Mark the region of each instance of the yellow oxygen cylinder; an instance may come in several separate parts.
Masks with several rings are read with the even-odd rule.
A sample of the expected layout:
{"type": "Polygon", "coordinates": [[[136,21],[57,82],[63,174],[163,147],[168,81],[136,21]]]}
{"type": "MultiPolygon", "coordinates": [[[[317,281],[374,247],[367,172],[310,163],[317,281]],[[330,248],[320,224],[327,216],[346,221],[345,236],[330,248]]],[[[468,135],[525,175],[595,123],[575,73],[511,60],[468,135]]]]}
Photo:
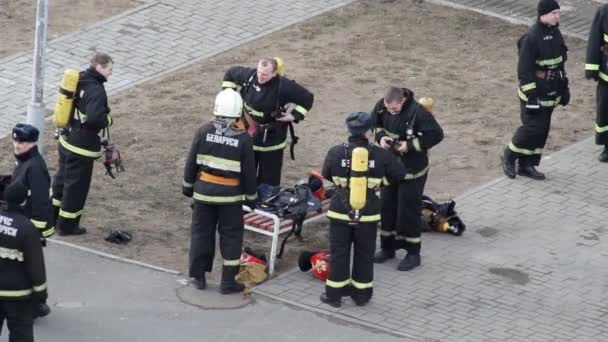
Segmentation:
{"type": "Polygon", "coordinates": [[[66,69],[63,77],[57,98],[53,119],[54,126],[58,128],[63,128],[68,125],[73,106],[73,102],[76,95],[77,86],[79,81],[79,71],[72,69],[66,69]]]}
{"type": "Polygon", "coordinates": [[[285,75],[285,68],[284,61],[282,58],[278,57],[274,57],[277,63],[277,74],[284,77],[285,75]]]}
{"type": "Polygon", "coordinates": [[[423,97],[417,102],[421,105],[430,113],[432,113],[433,112],[434,102],[433,98],[429,97],[423,97]]]}
{"type": "Polygon", "coordinates": [[[349,184],[350,194],[349,203],[353,210],[357,211],[362,209],[366,205],[367,189],[367,181],[368,161],[369,153],[367,149],[362,147],[357,147],[352,151],[351,162],[351,172],[349,184]]]}

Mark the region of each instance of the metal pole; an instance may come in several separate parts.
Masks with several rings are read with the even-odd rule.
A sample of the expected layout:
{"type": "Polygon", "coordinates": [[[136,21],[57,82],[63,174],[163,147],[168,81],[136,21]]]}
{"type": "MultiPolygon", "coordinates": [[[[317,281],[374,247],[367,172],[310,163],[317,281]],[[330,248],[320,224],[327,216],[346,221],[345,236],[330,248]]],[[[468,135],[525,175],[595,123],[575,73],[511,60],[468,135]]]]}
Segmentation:
{"type": "Polygon", "coordinates": [[[48,20],[48,0],[37,0],[36,29],[34,52],[34,62],[32,78],[32,92],[31,101],[28,106],[27,111],[27,123],[32,125],[40,130],[40,135],[38,143],[40,153],[43,154],[44,150],[44,127],[46,110],[43,98],[45,65],[44,63],[46,51],[48,20]]]}

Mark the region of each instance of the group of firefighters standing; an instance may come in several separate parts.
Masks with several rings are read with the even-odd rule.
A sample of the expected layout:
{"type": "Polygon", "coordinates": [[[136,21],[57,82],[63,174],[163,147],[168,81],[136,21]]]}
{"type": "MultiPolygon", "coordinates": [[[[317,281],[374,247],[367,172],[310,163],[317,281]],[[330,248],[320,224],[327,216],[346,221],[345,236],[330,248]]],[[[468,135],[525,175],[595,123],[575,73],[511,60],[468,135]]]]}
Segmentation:
{"type": "MultiPolygon", "coordinates": [[[[329,207],[331,267],[321,301],[338,308],[344,296],[350,296],[357,305],[364,305],[371,299],[373,291],[373,265],[394,258],[397,249],[408,251],[397,267],[406,272],[420,265],[422,196],[429,169],[428,150],[443,140],[443,131],[429,110],[417,102],[412,91],[404,88],[390,87],[369,113],[357,112],[348,115],[345,122],[350,135],[347,142],[330,148],[323,164],[322,175],[336,187],[329,207]],[[368,154],[366,177],[368,190],[363,208],[354,212],[348,201],[352,174],[353,150],[364,148],[368,154]],[[380,225],[381,250],[374,253],[378,221],[380,225]],[[354,255],[351,269],[351,247],[354,255]]],[[[254,207],[259,184],[280,185],[284,149],[291,133],[291,144],[298,142],[292,126],[305,118],[315,102],[312,92],[284,76],[282,59],[265,57],[253,68],[234,66],[225,73],[221,91],[215,99],[214,119],[197,130],[186,161],[182,190],[183,194],[193,198],[192,231],[190,254],[190,275],[196,288],[206,289],[205,273],[211,271],[215,252],[215,235],[219,232],[223,265],[220,292],[225,294],[243,291],[243,286],[235,281],[242,245],[244,227],[242,203],[254,207]]],[[[19,123],[13,130],[16,164],[11,183],[3,187],[5,206],[0,213],[0,326],[7,319],[11,341],[33,341],[32,318],[48,314],[45,271],[42,249],[45,239],[56,231],[61,235],[80,235],[86,232],[80,221],[90,185],[94,160],[102,155],[102,139],[98,134],[113,124],[103,83],[112,75],[113,60],[108,54],[96,53],[91,60],[89,69],[81,72],[69,128],[60,133],[58,167],[52,183],[45,162],[37,151],[38,129],[19,123]]],[[[540,180],[546,176],[537,170],[548,134],[553,108],[570,103],[569,84],[564,65],[567,60],[567,48],[559,29],[560,7],[556,0],[541,0],[538,4],[538,19],[518,42],[519,57],[518,72],[522,123],[501,157],[504,172],[510,178],[520,175],[540,180]]],[[[586,78],[597,80],[596,144],[605,146],[598,159],[608,163],[608,8],[607,4],[600,7],[594,19],[589,38],[585,68],[586,78]]]]}

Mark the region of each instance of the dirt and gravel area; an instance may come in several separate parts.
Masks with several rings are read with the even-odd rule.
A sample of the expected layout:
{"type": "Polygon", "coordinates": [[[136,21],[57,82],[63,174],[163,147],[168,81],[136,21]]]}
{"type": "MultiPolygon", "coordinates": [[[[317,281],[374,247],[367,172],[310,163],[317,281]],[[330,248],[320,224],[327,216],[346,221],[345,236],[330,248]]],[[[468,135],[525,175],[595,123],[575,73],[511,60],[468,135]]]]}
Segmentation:
{"type": "MultiPolygon", "coordinates": [[[[51,40],[67,33],[74,32],[103,19],[119,14],[138,5],[138,1],[128,0],[50,0],[48,7],[49,14],[48,33],[48,39],[51,40]]],[[[33,48],[35,35],[36,0],[0,0],[0,49],[0,58],[25,50],[33,48]]]]}
{"type": "MultiPolygon", "coordinates": [[[[501,175],[498,156],[519,123],[519,105],[516,94],[516,41],[526,28],[474,13],[408,0],[386,1],[363,1],[320,16],[195,64],[158,80],[145,83],[112,98],[111,105],[115,123],[112,133],[114,141],[121,148],[127,171],[114,180],[104,176],[102,166],[98,165],[83,220],[90,233],[84,236],[63,239],[97,249],[185,272],[188,263],[190,212],[189,202],[180,192],[184,160],[196,127],[211,119],[213,100],[219,89],[224,71],[231,65],[253,65],[262,56],[280,56],[286,60],[287,75],[315,92],[315,105],[305,121],[296,126],[300,138],[295,161],[291,161],[286,153],[284,184],[292,184],[312,169],[319,169],[329,147],[346,139],[344,117],[351,111],[370,110],[388,85],[411,87],[419,97],[430,96],[436,100],[435,114],[445,131],[445,140],[431,151],[432,166],[426,193],[438,199],[447,199],[501,175]],[[134,232],[134,240],[127,247],[104,243],[103,236],[111,229],[126,229],[134,232]]],[[[567,38],[571,56],[567,64],[571,79],[572,105],[556,109],[547,149],[551,152],[592,135],[594,84],[582,79],[585,42],[567,38]]],[[[279,272],[292,268],[299,250],[327,246],[327,222],[322,220],[305,228],[303,241],[289,243],[285,258],[278,266],[279,272]]],[[[244,245],[266,250],[271,239],[247,232],[244,245]]],[[[48,163],[54,168],[56,162],[55,141],[49,141],[48,163]]],[[[2,162],[0,170],[10,170],[13,161],[7,156],[2,162]]],[[[4,141],[5,152],[9,149],[9,141],[4,141]]],[[[474,222],[467,222],[473,230],[474,222]]]]}

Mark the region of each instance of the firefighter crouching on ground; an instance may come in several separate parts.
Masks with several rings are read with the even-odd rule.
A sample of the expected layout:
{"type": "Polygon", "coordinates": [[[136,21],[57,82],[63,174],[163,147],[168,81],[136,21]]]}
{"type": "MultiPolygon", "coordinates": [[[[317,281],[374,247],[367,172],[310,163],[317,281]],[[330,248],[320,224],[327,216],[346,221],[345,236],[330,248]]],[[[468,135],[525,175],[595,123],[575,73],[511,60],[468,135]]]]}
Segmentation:
{"type": "Polygon", "coordinates": [[[381,201],[375,193],[383,183],[398,183],[403,179],[405,172],[403,165],[388,152],[370,144],[373,122],[369,113],[351,113],[345,121],[351,135],[346,143],[335,146],[330,149],[325,159],[322,172],[323,177],[333,182],[336,187],[336,193],[332,197],[330,207],[327,216],[330,220],[330,240],[331,264],[324,294],[320,296],[321,301],[335,307],[340,307],[342,296],[350,296],[358,306],[362,306],[369,302],[373,293],[373,260],[375,248],[377,224],[380,220],[381,201]],[[351,246],[354,246],[352,273],[350,268],[351,246]],[[368,156],[362,158],[361,153],[368,156]]]}
{"type": "Polygon", "coordinates": [[[90,59],[90,68],[80,73],[73,114],[69,122],[69,130],[59,137],[58,152],[58,168],[53,180],[52,195],[52,203],[56,220],[55,227],[60,235],[80,235],[86,233],[86,229],[80,226],[80,222],[90,186],[94,163],[103,153],[99,132],[113,125],[104,84],[112,74],[113,64],[112,58],[107,54],[98,52],[90,59]]]}
{"type": "Polygon", "coordinates": [[[585,68],[585,74],[587,79],[593,79],[598,82],[596,93],[596,116],[595,127],[596,137],[595,141],[597,145],[603,145],[604,149],[598,158],[599,162],[608,162],[608,3],[600,6],[595,15],[589,35],[585,68]]]}
{"type": "Polygon", "coordinates": [[[39,303],[44,303],[47,298],[47,290],[44,260],[39,232],[22,212],[20,204],[27,200],[27,187],[19,182],[13,182],[4,190],[4,197],[8,206],[8,210],[0,210],[0,332],[4,321],[7,321],[10,342],[34,342],[33,325],[34,312],[39,303]]]}
{"type": "MultiPolygon", "coordinates": [[[[49,173],[45,162],[40,154],[36,143],[39,137],[39,131],[36,127],[26,124],[17,124],[12,131],[12,135],[16,162],[16,166],[13,172],[12,182],[17,182],[25,185],[28,191],[28,196],[23,208],[25,216],[29,218],[32,223],[39,231],[41,240],[44,246],[46,242],[45,239],[53,235],[54,231],[52,219],[52,212],[51,201],[49,197],[50,181],[49,173]]],[[[50,313],[50,309],[46,303],[41,303],[36,309],[35,316],[40,317],[46,316],[50,313]]]]}
{"type": "Polygon", "coordinates": [[[412,91],[404,88],[390,87],[385,94],[384,98],[380,99],[375,106],[372,113],[376,130],[376,141],[384,149],[393,151],[400,159],[406,168],[406,174],[403,180],[384,188],[381,193],[382,205],[381,240],[381,249],[374,258],[375,263],[382,263],[395,257],[395,250],[403,248],[408,252],[397,268],[401,271],[408,271],[420,265],[422,260],[420,256],[422,224],[421,218],[422,206],[422,198],[429,168],[428,150],[443,140],[443,130],[430,112],[417,102],[412,91]]]}
{"type": "Polygon", "coordinates": [[[567,48],[558,26],[560,19],[560,6],[555,0],[541,0],[538,5],[538,20],[518,42],[519,55],[518,68],[520,108],[522,126],[517,129],[510,143],[504,151],[502,158],[503,171],[508,178],[515,178],[516,174],[537,180],[545,180],[545,175],[536,169],[540,161],[550,128],[552,112],[559,104],[566,106],[570,101],[570,94],[564,65],[567,59],[567,48]],[[517,171],[515,163],[517,159],[518,163],[517,171]]]}
{"type": "Polygon", "coordinates": [[[215,253],[216,226],[219,232],[221,254],[223,259],[222,276],[220,290],[223,295],[243,291],[244,286],[234,281],[239,269],[244,227],[242,208],[243,201],[247,203],[257,199],[254,155],[252,139],[239,120],[242,114],[243,103],[240,95],[232,89],[225,89],[216,96],[214,114],[216,118],[211,122],[201,127],[195,134],[185,167],[182,191],[185,195],[194,199],[192,222],[189,275],[198,289],[206,289],[205,272],[211,272],[215,253]]]}
{"type": "Polygon", "coordinates": [[[277,72],[278,65],[276,58],[265,58],[259,61],[256,69],[238,66],[231,67],[225,74],[222,87],[235,89],[239,87],[244,103],[244,115],[250,133],[253,137],[258,184],[280,185],[284,150],[287,145],[288,130],[292,131],[292,144],[295,143],[293,124],[303,120],[312,107],[314,99],[313,94],[297,83],[284,77],[277,72]],[[286,108],[290,104],[294,106],[290,113],[286,108]]]}

